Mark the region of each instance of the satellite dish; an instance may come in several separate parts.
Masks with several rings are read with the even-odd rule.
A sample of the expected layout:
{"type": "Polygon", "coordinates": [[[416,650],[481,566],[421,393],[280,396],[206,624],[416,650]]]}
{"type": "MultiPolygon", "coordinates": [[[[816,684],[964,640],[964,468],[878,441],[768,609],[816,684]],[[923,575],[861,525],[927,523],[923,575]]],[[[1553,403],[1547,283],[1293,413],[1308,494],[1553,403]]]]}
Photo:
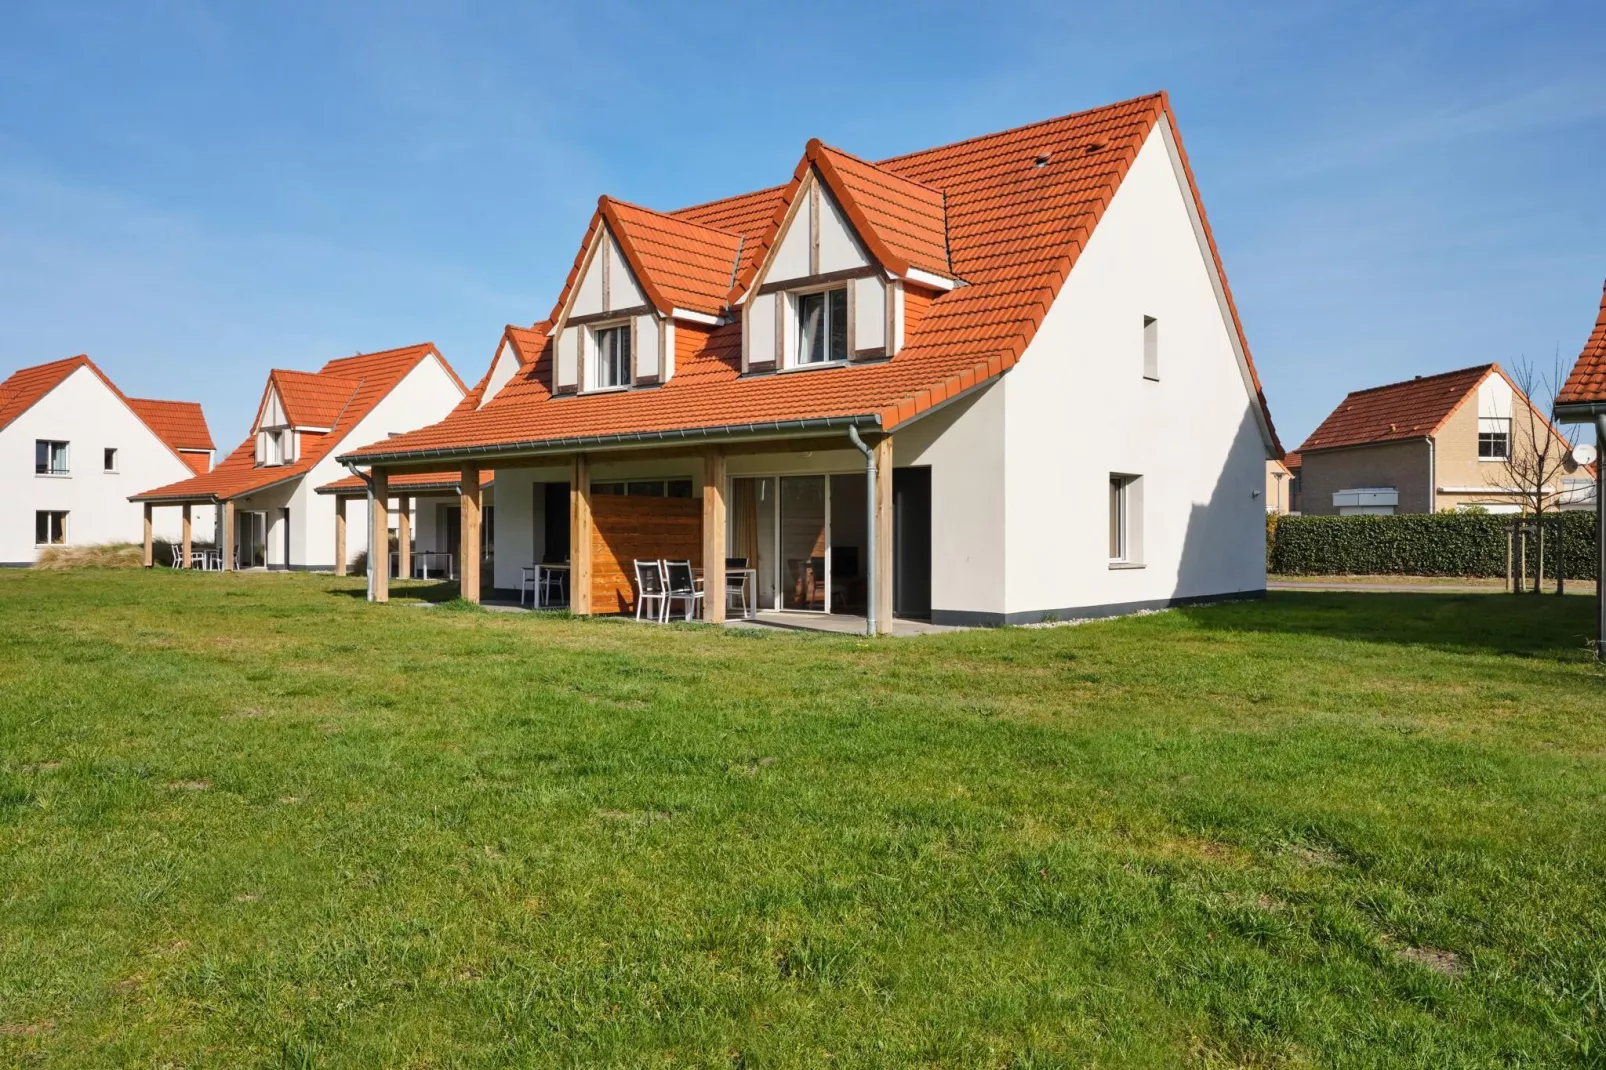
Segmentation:
{"type": "Polygon", "coordinates": [[[1580,466],[1586,466],[1593,463],[1597,456],[1597,449],[1593,444],[1582,443],[1572,447],[1571,456],[1574,463],[1580,466]]]}

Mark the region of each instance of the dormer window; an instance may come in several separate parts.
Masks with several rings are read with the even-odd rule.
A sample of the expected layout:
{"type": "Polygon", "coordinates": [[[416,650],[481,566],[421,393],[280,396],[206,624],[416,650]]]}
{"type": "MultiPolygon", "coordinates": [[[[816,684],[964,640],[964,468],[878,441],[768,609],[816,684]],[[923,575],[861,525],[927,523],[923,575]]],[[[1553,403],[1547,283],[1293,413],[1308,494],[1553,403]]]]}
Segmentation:
{"type": "Polygon", "coordinates": [[[595,357],[595,377],[592,383],[597,390],[630,386],[631,380],[631,329],[629,323],[617,326],[596,329],[593,333],[595,357]]]}
{"type": "Polygon", "coordinates": [[[848,312],[847,289],[843,288],[797,294],[794,298],[797,332],[795,352],[797,365],[805,365],[845,361],[848,356],[848,312]]]}
{"type": "Polygon", "coordinates": [[[256,462],[260,466],[277,466],[293,462],[295,458],[295,432],[288,428],[259,430],[257,438],[256,462]]]}

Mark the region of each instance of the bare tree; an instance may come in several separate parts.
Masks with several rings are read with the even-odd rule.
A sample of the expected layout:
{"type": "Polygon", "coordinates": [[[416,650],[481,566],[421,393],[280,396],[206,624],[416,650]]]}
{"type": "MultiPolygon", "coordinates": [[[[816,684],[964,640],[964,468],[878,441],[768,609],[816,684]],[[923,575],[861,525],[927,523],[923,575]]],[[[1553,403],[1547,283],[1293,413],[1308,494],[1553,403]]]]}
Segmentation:
{"type": "MultiPolygon", "coordinates": [[[[1556,392],[1565,380],[1566,369],[1561,365],[1559,350],[1549,374],[1541,375],[1530,358],[1520,357],[1507,372],[1521,395],[1513,400],[1510,425],[1498,474],[1491,475],[1489,482],[1498,485],[1499,497],[1518,505],[1523,514],[1542,515],[1558,508],[1565,494],[1562,477],[1572,470],[1571,444],[1546,416],[1556,392]]],[[[1487,447],[1480,440],[1480,452],[1487,447]]]]}

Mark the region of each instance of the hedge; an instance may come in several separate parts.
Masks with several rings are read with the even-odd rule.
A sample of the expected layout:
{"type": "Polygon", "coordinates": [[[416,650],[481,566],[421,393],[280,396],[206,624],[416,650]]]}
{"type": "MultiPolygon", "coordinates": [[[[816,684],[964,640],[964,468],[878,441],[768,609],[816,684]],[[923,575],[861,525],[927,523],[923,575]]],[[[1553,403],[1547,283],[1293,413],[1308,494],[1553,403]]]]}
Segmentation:
{"type": "MultiPolygon", "coordinates": [[[[1514,516],[1494,514],[1442,513],[1377,516],[1283,516],[1268,526],[1268,569],[1276,574],[1385,574],[1502,577],[1506,576],[1507,530],[1514,516]]],[[[1556,533],[1562,530],[1567,579],[1595,579],[1596,563],[1593,510],[1546,514],[1545,577],[1555,576],[1558,562],[1556,533]]],[[[1528,570],[1531,577],[1537,548],[1530,537],[1528,570]]]]}

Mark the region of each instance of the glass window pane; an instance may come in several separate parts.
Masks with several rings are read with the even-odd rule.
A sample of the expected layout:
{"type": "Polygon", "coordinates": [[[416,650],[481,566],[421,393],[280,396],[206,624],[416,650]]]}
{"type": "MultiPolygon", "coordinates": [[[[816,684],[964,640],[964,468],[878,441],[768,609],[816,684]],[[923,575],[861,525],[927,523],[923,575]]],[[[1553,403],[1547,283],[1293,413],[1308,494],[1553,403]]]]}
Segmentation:
{"type": "Polygon", "coordinates": [[[665,485],[663,481],[633,481],[628,484],[627,494],[631,496],[660,497],[665,497],[665,485]]]}
{"type": "Polygon", "coordinates": [[[683,480],[669,480],[667,486],[667,496],[673,498],[691,498],[693,494],[693,484],[690,479],[683,480]]]}
{"type": "Polygon", "coordinates": [[[824,610],[825,606],[826,575],[825,570],[825,478],[821,476],[782,477],[780,481],[782,598],[783,608],[824,610]]]}
{"type": "Polygon", "coordinates": [[[796,298],[799,332],[797,358],[800,363],[818,362],[825,359],[824,314],[824,294],[801,294],[796,298]]]}
{"type": "Polygon", "coordinates": [[[829,303],[828,323],[829,343],[828,360],[845,360],[847,356],[847,290],[843,289],[830,291],[828,295],[829,303]]]}
{"type": "Polygon", "coordinates": [[[48,542],[49,518],[47,512],[36,512],[35,545],[42,545],[48,542]]]}
{"type": "MultiPolygon", "coordinates": [[[[49,447],[46,441],[36,441],[36,474],[43,474],[49,471],[49,447]]],[[[37,541],[43,542],[43,538],[37,541]]]]}

